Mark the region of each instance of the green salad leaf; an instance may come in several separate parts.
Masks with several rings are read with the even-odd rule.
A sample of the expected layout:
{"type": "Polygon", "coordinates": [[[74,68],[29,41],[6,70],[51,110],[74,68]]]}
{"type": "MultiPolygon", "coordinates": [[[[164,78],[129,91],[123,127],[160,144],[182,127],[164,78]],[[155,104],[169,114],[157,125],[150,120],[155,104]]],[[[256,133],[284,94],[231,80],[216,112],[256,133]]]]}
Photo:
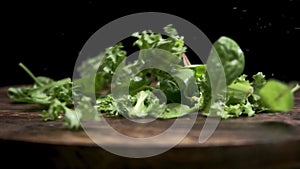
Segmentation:
{"type": "Polygon", "coordinates": [[[33,104],[39,104],[44,109],[41,114],[42,119],[46,121],[64,118],[64,124],[71,129],[80,129],[82,120],[99,120],[100,114],[116,117],[139,118],[156,118],[163,119],[178,118],[200,110],[200,114],[204,116],[218,116],[223,119],[236,118],[242,116],[253,116],[257,113],[266,112],[286,112],[291,111],[294,105],[294,99],[293,95],[300,87],[297,83],[294,87],[275,79],[267,79],[263,73],[259,72],[250,78],[244,73],[245,61],[245,56],[238,43],[229,37],[223,36],[216,40],[213,45],[206,64],[191,64],[186,54],[187,50],[184,41],[184,37],[179,35],[173,24],[163,27],[164,35],[147,30],[133,33],[131,37],[136,39],[133,45],[139,47],[140,51],[137,59],[133,61],[127,61],[127,52],[121,42],[106,49],[104,53],[87,59],[78,67],[80,78],[73,81],[69,78],[54,80],[48,77],[36,76],[24,65],[20,62],[20,66],[32,79],[34,84],[18,87],[9,87],[7,94],[12,101],[33,104]],[[78,93],[78,89],[83,89],[90,94],[97,93],[95,102],[89,97],[78,93]],[[128,89],[128,93],[113,94],[112,90],[120,91],[124,89],[128,89]],[[75,104],[74,99],[75,97],[78,109],[74,109],[75,104]]]}
{"type": "Polygon", "coordinates": [[[281,111],[285,112],[290,110],[293,108],[294,104],[293,99],[294,101],[293,95],[289,86],[285,84],[284,83],[274,79],[270,79],[259,91],[259,94],[262,100],[266,107],[271,109],[275,111],[281,111]]]}

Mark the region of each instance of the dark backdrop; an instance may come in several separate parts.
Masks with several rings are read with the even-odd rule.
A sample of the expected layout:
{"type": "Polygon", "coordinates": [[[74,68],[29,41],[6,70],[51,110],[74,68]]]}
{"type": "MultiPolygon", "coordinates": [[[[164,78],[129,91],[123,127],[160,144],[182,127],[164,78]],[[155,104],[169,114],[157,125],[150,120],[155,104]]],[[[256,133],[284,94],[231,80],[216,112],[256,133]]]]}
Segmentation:
{"type": "Polygon", "coordinates": [[[31,79],[18,67],[18,63],[22,62],[28,67],[37,75],[49,76],[56,79],[72,76],[74,64],[79,53],[84,44],[93,33],[109,22],[122,16],[139,12],[163,12],[173,14],[188,20],[199,27],[207,36],[212,42],[224,34],[236,40],[245,53],[246,59],[246,66],[245,73],[250,75],[259,71],[264,72],[268,78],[273,77],[285,81],[300,80],[298,59],[299,55],[300,15],[300,1],[293,0],[259,1],[230,0],[222,1],[199,1],[198,3],[185,1],[173,1],[161,3],[153,1],[124,2],[112,1],[107,2],[91,0],[78,1],[20,2],[12,1],[2,5],[3,10],[1,18],[1,39],[2,43],[0,71],[1,75],[0,86],[17,84],[32,83],[31,79]]]}

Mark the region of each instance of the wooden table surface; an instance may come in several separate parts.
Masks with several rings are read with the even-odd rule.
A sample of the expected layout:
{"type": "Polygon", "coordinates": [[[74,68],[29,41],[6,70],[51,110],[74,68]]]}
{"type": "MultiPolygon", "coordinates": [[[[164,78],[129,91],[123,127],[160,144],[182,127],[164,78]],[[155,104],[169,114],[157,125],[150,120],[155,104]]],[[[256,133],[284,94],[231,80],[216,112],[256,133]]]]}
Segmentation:
{"type": "MultiPolygon", "coordinates": [[[[235,119],[222,120],[213,134],[205,143],[198,143],[199,134],[205,122],[206,118],[198,116],[195,123],[189,133],[178,145],[167,151],[158,155],[146,158],[127,158],[110,153],[94,143],[84,130],[76,131],[69,131],[63,124],[62,120],[44,122],[40,116],[41,108],[36,105],[12,103],[6,94],[8,87],[2,87],[0,90],[0,146],[3,157],[1,163],[10,165],[10,168],[18,166],[36,168],[124,168],[132,169],[137,168],[192,168],[219,169],[236,168],[293,169],[300,168],[300,92],[295,93],[295,104],[294,108],[291,112],[283,113],[263,113],[257,114],[253,117],[243,117],[235,119]]],[[[159,134],[173,124],[174,120],[156,120],[150,124],[135,124],[123,118],[106,118],[106,120],[114,129],[123,134],[133,137],[140,137],[145,138],[159,134]]],[[[122,147],[138,148],[128,144],[121,139],[116,141],[110,134],[106,126],[100,124],[100,128],[103,132],[103,144],[122,147]]],[[[180,118],[179,123],[183,125],[192,122],[188,117],[180,118]]],[[[158,148],[156,144],[148,144],[145,148],[153,149],[158,148]]],[[[168,141],[161,140],[161,147],[168,146],[168,141]]]]}

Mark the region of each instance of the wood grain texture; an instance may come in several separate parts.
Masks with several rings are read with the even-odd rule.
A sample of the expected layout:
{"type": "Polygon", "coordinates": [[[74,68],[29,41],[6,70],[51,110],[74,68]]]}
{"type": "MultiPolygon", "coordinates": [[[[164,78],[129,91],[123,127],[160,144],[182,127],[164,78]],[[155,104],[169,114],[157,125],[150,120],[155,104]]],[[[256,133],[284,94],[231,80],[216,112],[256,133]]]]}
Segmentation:
{"type": "MultiPolygon", "coordinates": [[[[162,154],[153,157],[140,159],[134,159],[117,156],[106,151],[93,142],[84,130],[78,131],[69,131],[63,124],[63,120],[51,121],[47,122],[43,121],[39,115],[42,110],[38,105],[20,104],[13,103],[6,95],[7,87],[2,87],[0,91],[0,148],[7,154],[4,161],[9,161],[20,155],[24,161],[23,165],[28,164],[28,167],[39,167],[34,163],[27,163],[32,158],[33,158],[49,164],[49,168],[207,168],[274,168],[278,169],[289,168],[300,168],[300,92],[296,92],[295,99],[296,99],[294,108],[291,112],[283,113],[264,113],[258,114],[253,117],[243,117],[235,119],[222,120],[213,134],[205,143],[201,144],[198,141],[199,135],[205,122],[206,118],[198,116],[196,121],[193,127],[187,135],[177,146],[162,154]],[[25,156],[28,151],[32,152],[33,157],[25,156]]],[[[163,132],[171,126],[175,120],[156,120],[150,123],[134,123],[128,120],[121,118],[106,118],[105,120],[116,130],[121,133],[130,137],[145,138],[153,136],[163,132]]],[[[125,142],[121,139],[115,139],[110,133],[106,125],[101,122],[86,122],[85,124],[96,131],[101,131],[101,143],[122,148],[140,148],[125,142]]],[[[145,149],[161,148],[168,145],[168,140],[162,140],[159,145],[156,143],[144,145],[145,149]]],[[[188,116],[179,120],[178,124],[183,126],[191,121],[188,116]]]]}

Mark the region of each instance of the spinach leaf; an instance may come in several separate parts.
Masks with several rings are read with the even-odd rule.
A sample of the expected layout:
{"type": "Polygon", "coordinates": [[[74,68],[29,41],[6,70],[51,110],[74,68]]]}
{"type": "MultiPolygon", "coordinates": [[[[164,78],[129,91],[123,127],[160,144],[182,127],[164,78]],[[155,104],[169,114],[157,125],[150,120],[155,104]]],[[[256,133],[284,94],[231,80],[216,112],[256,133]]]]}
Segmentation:
{"type": "Polygon", "coordinates": [[[270,79],[259,91],[259,95],[266,106],[268,108],[273,111],[281,111],[285,112],[289,111],[293,108],[294,104],[293,99],[293,95],[288,85],[284,84],[284,83],[274,79],[270,79]]]}
{"type": "MultiPolygon", "coordinates": [[[[236,42],[230,38],[225,36],[221,36],[213,45],[214,48],[212,49],[209,57],[215,57],[215,55],[218,55],[220,59],[225,72],[226,80],[227,85],[231,84],[233,81],[243,73],[245,64],[244,53],[236,42]]],[[[218,65],[217,61],[216,63],[211,65],[218,65]]]]}

